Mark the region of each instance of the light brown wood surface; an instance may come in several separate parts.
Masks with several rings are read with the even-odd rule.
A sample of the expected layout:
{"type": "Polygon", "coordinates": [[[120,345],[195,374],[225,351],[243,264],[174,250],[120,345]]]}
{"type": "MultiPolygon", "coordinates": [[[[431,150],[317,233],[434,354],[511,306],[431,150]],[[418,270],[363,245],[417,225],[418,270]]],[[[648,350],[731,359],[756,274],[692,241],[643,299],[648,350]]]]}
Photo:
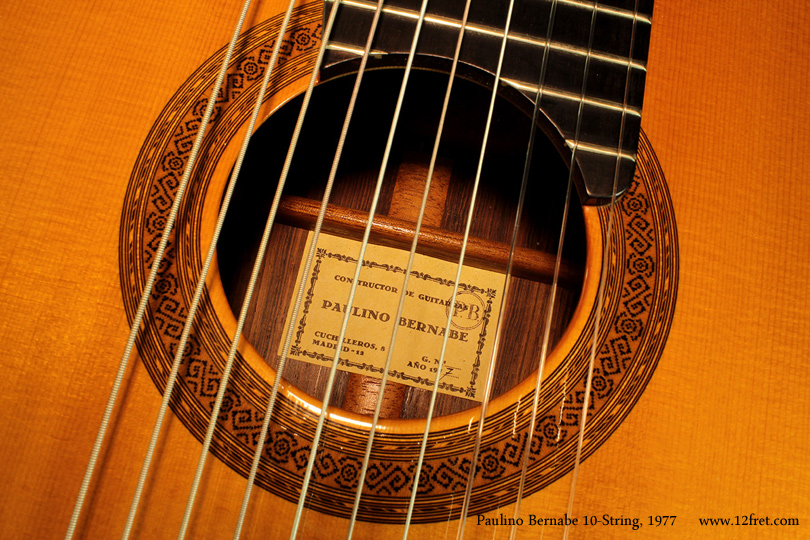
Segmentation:
{"type": "MultiPolygon", "coordinates": [[[[573,526],[570,538],[810,538],[810,392],[806,386],[810,375],[810,221],[808,217],[810,153],[810,17],[803,2],[656,1],[643,123],[665,173],[676,212],[680,254],[680,279],[676,314],[663,357],[640,402],[609,440],[581,466],[573,514],[638,518],[646,525],[635,531],[626,526],[573,526]],[[700,526],[699,518],[753,515],[759,518],[797,518],[798,526],[700,526]],[[646,526],[647,516],[677,515],[674,526],[646,526]]],[[[118,246],[121,205],[134,161],[153,122],[175,91],[204,60],[228,41],[239,7],[232,2],[111,2],[78,4],[54,1],[37,3],[4,2],[0,7],[3,114],[0,121],[0,355],[3,387],[0,393],[0,538],[60,538],[65,530],[128,329],[119,286],[118,246]]],[[[83,538],[119,537],[160,397],[140,362],[132,362],[80,531],[83,538]]],[[[200,446],[177,419],[169,418],[134,533],[139,538],[175,538],[200,446]]],[[[231,536],[245,480],[217,459],[209,459],[188,538],[225,538],[231,536]]],[[[245,538],[285,537],[294,506],[256,489],[245,538]]],[[[524,501],[522,514],[557,517],[566,512],[570,474],[524,501]]],[[[307,512],[301,538],[327,538],[344,535],[341,520],[307,512]]],[[[356,538],[400,536],[402,527],[361,523],[356,538]]],[[[470,517],[467,537],[508,537],[509,529],[480,526],[470,517]]],[[[414,527],[413,537],[454,536],[455,526],[414,527]]],[[[247,26],[255,25],[283,8],[262,3],[249,14],[247,26]]],[[[539,537],[540,528],[519,527],[518,537],[539,537]]],[[[544,538],[561,538],[561,527],[545,527],[544,538]]]]}

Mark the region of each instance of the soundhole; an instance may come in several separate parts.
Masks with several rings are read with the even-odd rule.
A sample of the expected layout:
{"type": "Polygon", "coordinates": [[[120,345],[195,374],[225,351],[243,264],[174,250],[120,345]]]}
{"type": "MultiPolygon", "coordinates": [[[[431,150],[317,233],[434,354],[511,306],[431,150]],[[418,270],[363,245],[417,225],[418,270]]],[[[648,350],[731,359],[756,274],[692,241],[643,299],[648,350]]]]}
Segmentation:
{"type": "MultiPolygon", "coordinates": [[[[263,231],[302,102],[301,95],[272,114],[255,133],[250,145],[218,247],[218,260],[223,283],[233,312],[239,313],[263,231]]],[[[531,102],[512,88],[502,87],[496,101],[470,235],[509,246],[511,241],[531,124],[531,102]]],[[[365,74],[338,169],[330,204],[366,212],[370,209],[403,74],[402,69],[374,69],[365,74]]],[[[456,78],[439,151],[439,165],[450,177],[439,227],[450,232],[464,233],[492,89],[466,79],[456,78]]],[[[295,296],[295,283],[308,231],[289,215],[274,225],[243,335],[275,370],[278,360],[279,343],[283,340],[288,307],[295,296]]],[[[405,169],[426,175],[448,78],[445,73],[422,69],[412,71],[383,183],[377,215],[387,216],[397,208],[395,185],[405,169]]],[[[354,76],[340,76],[319,84],[313,96],[284,190],[285,197],[300,197],[321,202],[354,82],[354,76]]],[[[532,276],[511,279],[492,389],[493,397],[502,394],[538,369],[551,280],[532,276]]],[[[539,252],[556,254],[565,201],[568,170],[551,140],[538,129],[517,245],[539,252]]],[[[282,377],[319,401],[323,399],[329,369],[289,359],[282,377]]],[[[579,201],[572,197],[562,257],[570,267],[582,269],[585,263],[585,232],[579,201]]],[[[580,297],[581,277],[563,281],[558,289],[552,315],[551,341],[555,344],[565,330],[580,297]]],[[[428,410],[430,391],[408,387],[400,417],[423,418],[428,410]]],[[[478,402],[454,396],[439,395],[434,415],[450,414],[476,406],[478,402]]],[[[329,403],[340,407],[346,396],[348,374],[339,371],[329,403]]],[[[505,262],[489,262],[505,272],[505,262]]],[[[448,252],[441,257],[451,261],[458,256],[448,252]]],[[[357,235],[348,231],[332,231],[349,236],[357,235]]],[[[490,327],[494,335],[497,320],[490,327]]]]}

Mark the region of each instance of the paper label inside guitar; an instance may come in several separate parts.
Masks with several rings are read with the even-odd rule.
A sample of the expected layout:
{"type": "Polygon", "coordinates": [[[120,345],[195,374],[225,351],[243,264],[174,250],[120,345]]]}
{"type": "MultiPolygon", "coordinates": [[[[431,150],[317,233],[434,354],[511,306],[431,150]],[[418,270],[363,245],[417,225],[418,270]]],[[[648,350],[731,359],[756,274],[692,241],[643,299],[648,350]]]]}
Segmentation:
{"type": "MultiPolygon", "coordinates": [[[[504,274],[465,266],[462,271],[450,326],[447,324],[458,264],[416,254],[401,315],[397,316],[409,253],[400,249],[370,244],[367,248],[352,305],[347,306],[361,244],[357,241],[321,234],[307,278],[307,285],[296,322],[296,328],[288,357],[327,366],[333,362],[346,310],[350,314],[340,353],[339,368],[350,372],[380,377],[386,362],[395,324],[398,329],[389,372],[389,380],[421,388],[433,389],[443,342],[447,333],[447,345],[438,391],[479,401],[483,398],[483,384],[490,363],[504,280],[504,274]]],[[[300,287],[305,263],[301,261],[295,291],[300,287]]],[[[304,254],[309,252],[313,236],[310,232],[304,254]]],[[[289,328],[294,301],[286,315],[289,328]]]]}

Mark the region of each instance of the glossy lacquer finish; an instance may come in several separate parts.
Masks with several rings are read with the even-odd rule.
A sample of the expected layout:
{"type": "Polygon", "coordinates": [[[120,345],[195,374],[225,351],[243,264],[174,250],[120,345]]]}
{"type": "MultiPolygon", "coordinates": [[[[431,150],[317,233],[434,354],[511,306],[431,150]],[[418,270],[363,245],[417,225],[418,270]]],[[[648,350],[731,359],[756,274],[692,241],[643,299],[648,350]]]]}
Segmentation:
{"type": "MultiPolygon", "coordinates": [[[[568,510],[576,444],[582,394],[602,275],[607,283],[589,413],[573,505],[570,538],[802,538],[808,534],[808,376],[810,251],[804,176],[810,157],[807,103],[810,21],[801,3],[678,2],[656,1],[652,20],[638,166],[629,192],[617,205],[608,238],[609,210],[587,207],[578,214],[580,249],[565,253],[567,263],[584,268],[581,284],[561,291],[568,304],[544,373],[540,411],[557,410],[539,431],[517,537],[539,536],[536,519],[562,517],[568,510]],[[700,518],[726,518],[741,525],[701,525],[700,518]]],[[[171,198],[171,152],[181,152],[217,65],[217,56],[230,36],[240,7],[224,2],[169,4],[145,2],[98,5],[3,4],[0,46],[3,52],[0,206],[0,347],[3,368],[0,529],[3,538],[60,538],[66,530],[149,260],[163,196],[171,198]]],[[[161,283],[129,367],[76,533],[81,538],[120,537],[165,383],[166,362],[188,298],[188,284],[198,274],[248,111],[253,79],[232,77],[178,227],[166,265],[177,281],[161,283]]],[[[201,447],[202,420],[221,367],[216,360],[236,327],[233,293],[222,256],[207,281],[207,295],[174,403],[166,421],[132,533],[139,538],[176,538],[201,447]],[[207,361],[204,374],[191,369],[207,361]]],[[[239,433],[255,433],[274,373],[258,336],[240,344],[241,358],[191,518],[188,538],[232,537],[255,440],[239,433]]],[[[505,381],[491,402],[466,538],[509,538],[514,505],[514,479],[534,384],[530,366],[527,373],[505,381]]],[[[266,461],[254,489],[243,538],[289,538],[301,476],[296,449],[305,448],[323,396],[284,384],[266,461]]],[[[344,466],[362,455],[368,418],[335,410],[330,418],[299,538],[345,538],[355,478],[344,466]]],[[[442,483],[438,471],[471,454],[478,409],[467,404],[435,419],[410,537],[456,536],[462,480],[442,483]]],[[[303,92],[321,31],[322,5],[299,6],[276,89],[263,108],[263,118],[303,92]]],[[[407,485],[387,493],[379,476],[368,479],[355,538],[402,536],[407,485]]],[[[371,458],[378,471],[410,463],[424,419],[417,414],[410,420],[384,420],[371,458]]],[[[240,69],[273,34],[285,6],[261,3],[248,12],[240,69]]],[[[509,308],[515,319],[541,318],[549,284],[527,278],[509,308]]],[[[505,356],[536,361],[543,322],[512,333],[505,356]]],[[[388,174],[391,179],[424,167],[421,155],[388,174]]],[[[526,236],[553,253],[556,240],[527,230],[526,236]]],[[[291,260],[300,260],[301,239],[290,231],[291,260]]],[[[563,527],[546,522],[543,537],[562,538],[563,527]]],[[[458,218],[449,214],[438,228],[456,234],[458,218]]],[[[523,111],[525,91],[502,90],[523,111]]],[[[362,170],[356,173],[359,197],[369,189],[362,170]]],[[[352,190],[345,190],[341,204],[353,208],[352,190]]],[[[505,242],[497,229],[486,242],[505,242]]],[[[296,278],[290,269],[278,286],[296,278]]],[[[566,148],[561,137],[550,148],[566,148]]]]}

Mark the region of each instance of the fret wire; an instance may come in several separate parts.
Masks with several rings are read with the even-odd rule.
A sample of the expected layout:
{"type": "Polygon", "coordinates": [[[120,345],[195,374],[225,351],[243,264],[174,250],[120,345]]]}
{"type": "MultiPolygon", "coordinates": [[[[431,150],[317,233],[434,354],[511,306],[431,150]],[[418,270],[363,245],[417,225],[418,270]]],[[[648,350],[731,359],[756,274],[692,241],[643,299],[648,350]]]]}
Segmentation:
{"type": "MultiPolygon", "coordinates": [[[[200,123],[200,127],[193,144],[182,176],[160,241],[153,259],[152,267],[147,277],[128,337],[100,424],[65,535],[66,540],[73,538],[84,504],[91,480],[95,472],[96,466],[122,382],[143,317],[145,313],[148,301],[168,243],[169,236],[171,232],[209,121],[213,111],[216,100],[210,98],[200,123]]],[[[214,96],[221,87],[242,26],[252,0],[245,0],[242,7],[236,29],[232,35],[214,86],[214,96]]]]}
{"type": "MultiPolygon", "coordinates": [[[[538,366],[531,412],[524,449],[517,495],[514,512],[515,523],[519,516],[528,470],[528,463],[531,450],[531,440],[533,439],[539,406],[539,401],[543,375],[550,345],[551,328],[558,285],[560,268],[568,221],[568,217],[571,199],[577,146],[572,149],[571,162],[566,186],[566,190],[555,262],[555,269],[547,304],[547,313],[544,326],[539,365],[538,366]]],[[[576,138],[578,138],[583,104],[581,100],[577,123],[576,138]]],[[[517,530],[514,524],[510,531],[510,539],[514,540],[517,530]]],[[[583,77],[583,83],[582,98],[585,93],[584,84],[588,77],[583,77]]],[[[549,21],[549,34],[552,30],[553,20],[549,21]]],[[[538,96],[538,105],[540,100],[542,96],[538,96]]],[[[542,81],[540,87],[542,92],[542,81]]]]}
{"type": "MultiPolygon", "coordinates": [[[[615,103],[607,100],[602,100],[594,98],[586,98],[583,100],[581,96],[568,92],[561,91],[548,88],[543,88],[543,95],[577,102],[582,101],[589,105],[617,112],[622,112],[635,117],[641,117],[641,109],[620,104],[615,103]]],[[[503,78],[501,80],[519,90],[536,94],[540,91],[537,86],[528,84],[511,79],[503,78]]],[[[616,154],[613,151],[611,155],[616,154]]]]}
{"type": "MultiPolygon", "coordinates": [[[[597,12],[615,15],[624,18],[632,19],[636,21],[651,24],[651,18],[643,14],[639,14],[637,10],[632,11],[614,7],[612,6],[597,6],[597,12]]],[[[559,0],[561,3],[590,10],[593,9],[593,5],[583,0],[559,0]]]]}
{"type": "MultiPolygon", "coordinates": [[[[581,119],[584,103],[580,103],[580,109],[578,115],[577,124],[572,152],[571,165],[569,176],[569,184],[573,174],[574,166],[576,154],[579,148],[579,139],[581,123],[581,119]]],[[[591,19],[589,38],[589,50],[594,39],[596,17],[597,13],[598,0],[595,0],[593,4],[593,13],[591,19]]],[[[587,81],[590,62],[590,57],[586,57],[582,87],[582,96],[586,94],[587,81]]],[[[572,486],[575,485],[579,464],[579,453],[574,467],[572,486]]],[[[569,535],[570,527],[566,525],[563,536],[563,540],[567,540],[569,535]]],[[[569,502],[569,516],[570,514],[570,509],[573,505],[573,487],[569,502]]],[[[581,430],[580,435],[580,441],[583,434],[581,430]]],[[[565,393],[562,400],[565,401],[565,393]]],[[[584,422],[581,427],[584,429],[584,422]]],[[[562,407],[560,413],[562,416],[562,407]]]]}
{"type": "MultiPolygon", "coordinates": [[[[364,234],[360,249],[340,331],[338,336],[337,343],[342,343],[346,332],[367,246],[369,241],[374,216],[379,200],[381,189],[391,152],[394,138],[406,91],[427,6],[429,0],[423,0],[418,21],[413,36],[412,43],[405,69],[379,172],[364,234]]],[[[310,452],[291,534],[290,540],[295,540],[314,466],[318,443],[323,429],[336,373],[342,348],[337,347],[332,362],[325,390],[324,397],[310,452]]]]}
{"type": "MultiPolygon", "coordinates": [[[[361,49],[342,44],[338,44],[334,42],[330,42],[327,46],[327,50],[334,50],[344,52],[349,52],[361,57],[365,52],[361,49]]],[[[383,51],[376,50],[374,51],[370,51],[370,54],[387,54],[383,51]]]]}
{"type": "MultiPolygon", "coordinates": [[[[293,306],[291,322],[285,337],[270,398],[266,409],[243,500],[237,529],[234,535],[234,540],[238,540],[240,535],[259,465],[275,403],[278,394],[280,383],[295,331],[295,325],[301,305],[306,283],[302,282],[297,293],[293,306]]],[[[372,22],[363,57],[360,64],[340,135],[338,144],[313,234],[310,248],[301,275],[308,275],[313,259],[325,212],[336,176],[337,168],[353,113],[366,65],[381,10],[378,9],[372,22]]],[[[314,86],[314,79],[320,68],[327,37],[330,32],[337,12],[337,5],[332,10],[322,44],[322,49],[316,64],[308,93],[310,95],[314,86]]],[[[384,0],[379,0],[380,8],[384,0]]],[[[267,245],[264,238],[262,244],[267,245]]]]}
{"type": "Polygon", "coordinates": [[[624,159],[635,163],[636,159],[635,155],[621,151],[617,151],[611,148],[597,145],[588,144],[566,139],[566,146],[572,149],[576,148],[579,151],[597,154],[617,157],[619,159],[624,159]]]}
{"type": "MultiPolygon", "coordinates": [[[[651,24],[651,17],[637,12],[609,6],[598,6],[598,12],[623,18],[651,24]]],[[[339,0],[338,3],[369,10],[373,10],[374,3],[367,0],[339,0]]],[[[580,0],[546,0],[551,2],[556,1],[560,3],[574,7],[591,10],[593,9],[593,4],[580,0]]],[[[384,12],[406,11],[406,8],[388,7],[390,8],[384,8],[384,12]]],[[[425,20],[430,20],[436,16],[431,15],[427,15],[425,20]]],[[[336,3],[336,0],[324,0],[328,3],[336,3]]]]}
{"type": "MultiPolygon", "coordinates": [[[[235,359],[239,343],[250,303],[261,266],[281,195],[289,170],[311,94],[317,79],[318,68],[325,52],[325,39],[323,39],[319,51],[316,67],[313,71],[291,142],[265,228],[259,249],[257,253],[249,282],[247,287],[232,343],[220,381],[219,386],[209,424],[190,493],[188,498],[180,531],[178,535],[178,540],[182,540],[185,536],[202,474],[214,432],[232,367],[235,359]]],[[[324,32],[325,37],[330,32],[334,17],[332,16],[324,32]]]]}
{"type": "MultiPolygon", "coordinates": [[[[164,391],[162,400],[143,462],[137,485],[132,500],[122,536],[122,540],[129,538],[158,439],[161,431],[163,422],[173,391],[182,358],[205,285],[206,280],[230,203],[242,166],[251,134],[254,129],[267,87],[280,50],[281,40],[277,40],[263,78],[246,132],[223,199],[208,251],[205,258],[189,308],[164,391]]],[[[288,6],[278,34],[285,35],[295,3],[291,0],[288,6]]],[[[234,34],[238,35],[239,27],[234,34]]]]}
{"type": "MultiPolygon", "coordinates": [[[[616,160],[611,198],[608,208],[608,223],[603,246],[603,257],[597,301],[592,344],[590,352],[585,391],[578,435],[575,463],[573,472],[568,505],[568,515],[572,515],[579,469],[584,438],[588,408],[590,401],[598,335],[603,307],[606,282],[607,263],[609,259],[607,255],[615,213],[616,191],[620,167],[621,157],[620,152],[616,160]]],[[[619,133],[617,147],[621,148],[625,125],[625,117],[623,113],[619,133]]],[[[624,101],[628,99],[631,72],[628,68],[626,79],[624,101]]],[[[630,50],[632,51],[635,38],[636,25],[633,23],[630,41],[630,50]]],[[[565,524],[564,540],[568,538],[571,524],[565,524]]],[[[634,8],[638,9],[638,0],[635,0],[634,8]]]]}
{"type": "MultiPolygon", "coordinates": [[[[452,294],[449,301],[451,307],[455,305],[475,207],[485,154],[489,137],[492,120],[505,53],[507,42],[506,36],[510,27],[514,4],[514,0],[510,0],[505,25],[489,106],[480,150],[475,179],[473,184],[462,244],[452,294]]],[[[453,309],[449,309],[435,378],[421,443],[419,456],[414,473],[403,539],[407,538],[419,485],[419,481],[426,451],[427,443],[446,352],[449,336],[448,329],[452,326],[453,309]]],[[[466,517],[462,515],[460,520],[464,521],[466,517]]],[[[474,469],[474,461],[470,469],[474,469]]],[[[484,422],[482,417],[479,422],[484,422]]]]}
{"type": "MultiPolygon", "coordinates": [[[[464,34],[463,30],[468,16],[471,0],[466,0],[461,26],[459,32],[446,90],[428,169],[426,181],[408,261],[401,287],[402,291],[394,320],[399,321],[404,308],[407,290],[430,189],[444,126],[464,34]]],[[[351,540],[353,533],[362,493],[362,488],[367,472],[371,452],[382,405],[399,326],[395,324],[389,342],[388,351],[380,385],[360,473],[358,480],[347,539],[351,540]]]]}
{"type": "MultiPolygon", "coordinates": [[[[621,66],[629,65],[634,69],[646,72],[645,64],[632,61],[626,57],[604,52],[590,51],[590,57],[621,66]]],[[[508,33],[507,40],[544,48],[548,45],[547,40],[533,37],[518,33],[508,33]]],[[[589,54],[587,49],[562,42],[552,42],[550,46],[552,50],[568,53],[583,57],[589,54]]],[[[465,31],[487,35],[502,39],[504,34],[502,30],[472,23],[468,23],[465,27],[465,31]]],[[[459,22],[449,18],[433,15],[425,16],[425,22],[437,24],[457,29],[461,26],[459,22]]],[[[383,8],[383,13],[414,19],[418,17],[418,13],[402,8],[390,8],[383,8]]],[[[361,49],[348,46],[344,43],[332,42],[327,46],[359,54],[361,49]]],[[[367,9],[367,5],[354,2],[344,2],[340,4],[347,4],[353,7],[367,9]]],[[[384,55],[386,51],[374,51],[384,55]]]]}

